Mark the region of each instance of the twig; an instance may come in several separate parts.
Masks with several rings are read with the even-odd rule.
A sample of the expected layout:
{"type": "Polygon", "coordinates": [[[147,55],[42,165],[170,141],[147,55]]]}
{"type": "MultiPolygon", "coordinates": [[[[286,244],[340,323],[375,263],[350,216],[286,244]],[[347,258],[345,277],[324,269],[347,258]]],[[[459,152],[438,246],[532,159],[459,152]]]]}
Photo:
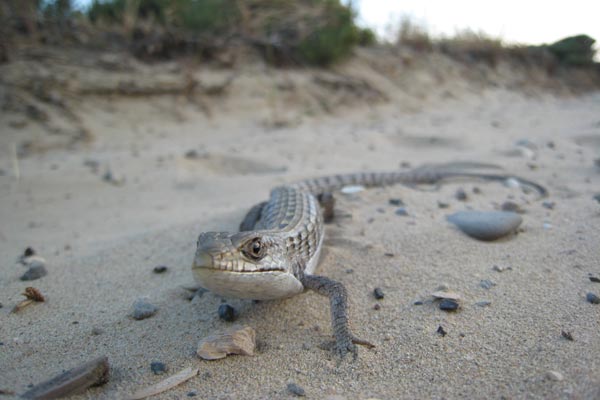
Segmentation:
{"type": "Polygon", "coordinates": [[[44,297],[39,290],[33,287],[27,287],[22,295],[26,297],[26,299],[15,305],[15,306],[11,312],[16,313],[26,307],[35,302],[44,302],[45,298],[44,297]]]}
{"type": "Polygon", "coordinates": [[[198,375],[199,369],[197,368],[194,369],[190,367],[183,370],[178,373],[167,378],[161,381],[154,385],[148,387],[144,389],[139,390],[132,395],[127,399],[131,400],[136,400],[143,399],[147,397],[161,393],[170,389],[198,375]]]}

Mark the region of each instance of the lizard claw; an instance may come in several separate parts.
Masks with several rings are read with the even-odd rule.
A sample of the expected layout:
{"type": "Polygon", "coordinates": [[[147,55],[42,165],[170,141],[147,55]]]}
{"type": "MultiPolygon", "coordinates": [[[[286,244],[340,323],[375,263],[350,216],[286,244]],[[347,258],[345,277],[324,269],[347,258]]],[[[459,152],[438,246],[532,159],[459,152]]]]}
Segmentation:
{"type": "Polygon", "coordinates": [[[376,347],[373,344],[365,340],[357,338],[353,335],[349,335],[341,340],[337,340],[334,346],[334,351],[340,360],[345,358],[348,353],[349,352],[353,354],[353,360],[356,360],[358,357],[358,349],[357,344],[370,348],[376,347]]]}

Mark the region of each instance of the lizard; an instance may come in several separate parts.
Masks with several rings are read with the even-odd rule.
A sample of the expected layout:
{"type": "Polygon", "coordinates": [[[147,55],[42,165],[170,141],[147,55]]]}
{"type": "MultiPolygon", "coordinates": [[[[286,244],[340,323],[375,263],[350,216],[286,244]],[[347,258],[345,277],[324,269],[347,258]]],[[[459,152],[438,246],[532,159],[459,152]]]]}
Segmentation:
{"type": "Polygon", "coordinates": [[[353,185],[368,187],[384,186],[396,184],[414,185],[423,184],[437,184],[450,178],[481,179],[491,181],[505,181],[510,179],[537,191],[541,197],[546,196],[547,190],[537,183],[515,176],[491,173],[473,172],[474,168],[499,168],[493,165],[467,162],[457,162],[444,164],[426,165],[402,172],[367,172],[333,175],[310,179],[276,187],[271,191],[269,200],[253,206],[242,221],[239,232],[204,232],[199,235],[192,268],[196,281],[202,286],[222,296],[258,300],[269,300],[290,297],[309,289],[329,298],[333,335],[335,339],[333,350],[342,359],[350,352],[357,356],[357,344],[369,347],[375,347],[369,342],[359,338],[352,333],[349,324],[347,292],[343,284],[324,276],[315,274],[323,244],[324,232],[324,217],[319,202],[329,197],[332,192],[353,185]]]}

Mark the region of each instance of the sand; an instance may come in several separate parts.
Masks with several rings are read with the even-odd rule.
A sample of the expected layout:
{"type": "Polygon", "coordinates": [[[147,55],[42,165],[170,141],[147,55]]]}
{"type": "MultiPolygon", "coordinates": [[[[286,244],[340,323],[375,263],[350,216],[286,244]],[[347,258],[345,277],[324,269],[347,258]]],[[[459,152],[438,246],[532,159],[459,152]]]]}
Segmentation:
{"type": "MultiPolygon", "coordinates": [[[[107,355],[112,369],[109,384],[87,391],[81,398],[118,399],[165,377],[152,374],[150,362],[164,361],[171,375],[186,367],[200,368],[199,376],[156,398],[177,399],[195,390],[198,398],[290,398],[288,382],[304,388],[307,398],[355,399],[476,398],[600,399],[600,306],[586,302],[586,292],[600,293],[600,284],[589,281],[589,275],[600,276],[600,204],[592,198],[599,191],[600,173],[594,162],[600,155],[600,93],[566,97],[541,90],[525,93],[507,85],[494,87],[454,76],[450,69],[442,80],[415,69],[403,75],[377,73],[360,60],[338,68],[341,75],[368,76],[375,90],[363,98],[338,90],[320,97],[312,79],[319,71],[273,71],[259,65],[241,70],[225,96],[203,96],[200,103],[172,95],[143,96],[91,95],[68,98],[79,123],[92,133],[93,140],[71,144],[68,126],[53,138],[44,132],[44,126],[9,110],[1,113],[0,240],[0,389],[22,393],[31,385],[98,356],[107,355]],[[402,166],[460,160],[489,162],[547,186],[552,210],[533,194],[496,183],[461,181],[434,187],[411,188],[400,186],[369,190],[351,196],[337,195],[336,220],[326,228],[325,252],[317,272],[344,283],[349,292],[353,332],[377,345],[373,350],[361,348],[358,360],[340,363],[319,345],[331,339],[327,300],[310,292],[286,300],[259,302],[225,299],[240,312],[236,324],[255,328],[259,347],[254,357],[233,356],[217,361],[203,361],[194,356],[198,340],[232,326],[216,316],[222,298],[209,292],[189,302],[186,287],[194,285],[190,267],[200,231],[235,230],[248,207],[267,198],[270,187],[300,178],[358,170],[395,170],[402,166]],[[446,221],[447,215],[463,209],[496,210],[508,199],[520,205],[524,221],[518,234],[491,243],[470,239],[446,221]],[[18,280],[26,269],[15,262],[28,245],[47,260],[48,275],[31,283],[18,280]],[[442,284],[461,295],[461,309],[455,313],[442,312],[429,296],[442,284]],[[26,285],[38,288],[48,300],[11,314],[26,285]],[[160,308],[153,317],[140,321],[130,318],[133,301],[142,297],[160,308]],[[23,138],[46,144],[49,136],[54,142],[19,155],[17,178],[14,153],[23,138]],[[400,217],[388,200],[401,198],[409,215],[400,217]],[[381,287],[386,298],[376,301],[372,293],[375,287],[381,287]],[[466,202],[454,198],[460,187],[469,195],[466,202]],[[169,267],[164,274],[152,273],[157,264],[169,267]],[[496,284],[486,290],[480,283],[486,279],[496,284]],[[575,340],[565,340],[560,331],[570,332],[575,340]],[[113,180],[102,178],[110,170],[113,180]]],[[[200,76],[226,79],[230,71],[199,71],[200,76]]]]}

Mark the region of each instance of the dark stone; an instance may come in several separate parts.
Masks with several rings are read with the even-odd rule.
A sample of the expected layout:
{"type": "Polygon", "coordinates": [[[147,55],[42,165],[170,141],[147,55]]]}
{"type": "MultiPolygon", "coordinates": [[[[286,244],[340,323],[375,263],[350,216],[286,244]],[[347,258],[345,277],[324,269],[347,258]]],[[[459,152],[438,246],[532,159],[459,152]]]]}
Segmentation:
{"type": "Polygon", "coordinates": [[[595,199],[599,204],[600,202],[600,193],[593,196],[594,201],[595,199]]]}
{"type": "Polygon", "coordinates": [[[593,304],[600,304],[600,297],[598,297],[595,293],[589,292],[588,294],[587,292],[586,299],[587,301],[593,304]]]}
{"type": "Polygon", "coordinates": [[[376,311],[381,309],[381,305],[378,303],[376,303],[373,307],[374,311],[375,309],[376,311]]]}
{"type": "Polygon", "coordinates": [[[459,304],[456,300],[450,299],[442,299],[442,300],[439,305],[439,309],[446,311],[454,311],[458,310],[459,306],[459,304]]]}
{"type": "Polygon", "coordinates": [[[166,364],[165,364],[161,362],[152,362],[150,366],[150,367],[152,371],[155,375],[161,375],[167,372],[168,368],[167,368],[166,364]]]}
{"type": "Polygon", "coordinates": [[[375,298],[379,300],[384,298],[385,297],[384,293],[382,289],[378,287],[376,287],[373,292],[375,298]]]}
{"type": "Polygon", "coordinates": [[[462,188],[460,188],[456,191],[455,196],[455,198],[460,201],[466,201],[468,198],[466,191],[462,188]]]}
{"type": "Polygon", "coordinates": [[[402,216],[407,216],[409,215],[405,208],[403,207],[399,208],[395,211],[396,216],[397,215],[402,216]]]}
{"type": "Polygon", "coordinates": [[[168,269],[168,267],[163,265],[158,266],[154,267],[153,272],[157,274],[160,274],[166,272],[168,269]]]}
{"type": "Polygon", "coordinates": [[[570,332],[566,331],[562,330],[564,331],[561,331],[561,336],[567,340],[572,341],[574,341],[574,338],[570,332]]]}
{"type": "Polygon", "coordinates": [[[388,200],[389,204],[395,206],[404,206],[404,202],[401,199],[397,198],[393,198],[388,200]]]}
{"type": "Polygon", "coordinates": [[[590,276],[589,279],[591,282],[600,283],[600,278],[594,276],[590,276]]]}
{"type": "Polygon", "coordinates": [[[193,390],[187,393],[187,397],[193,397],[197,396],[197,391],[195,390],[193,390]]]}
{"type": "Polygon", "coordinates": [[[47,275],[47,271],[45,267],[42,265],[32,265],[20,278],[20,280],[25,281],[29,281],[36,280],[43,277],[47,275]]]}
{"type": "Polygon", "coordinates": [[[555,202],[547,201],[545,201],[542,203],[543,207],[544,207],[548,209],[553,210],[555,206],[555,202]]]}
{"type": "Polygon", "coordinates": [[[36,254],[35,250],[31,247],[27,247],[24,252],[22,257],[28,257],[32,256],[36,254]]]}
{"type": "Polygon", "coordinates": [[[437,203],[439,208],[444,209],[449,207],[449,204],[444,202],[438,201],[437,203]]]}
{"type": "Polygon", "coordinates": [[[219,318],[225,321],[230,322],[234,321],[236,318],[236,313],[234,308],[228,304],[221,304],[218,309],[218,312],[219,318]]]}
{"type": "Polygon", "coordinates": [[[299,397],[303,397],[306,395],[305,390],[301,387],[294,383],[289,383],[287,386],[287,391],[291,394],[299,397]]]}
{"type": "Polygon", "coordinates": [[[522,213],[524,212],[522,208],[517,203],[510,201],[506,201],[501,205],[501,209],[504,211],[514,212],[518,213],[522,213]]]}
{"type": "Polygon", "coordinates": [[[143,299],[139,299],[134,302],[133,307],[133,311],[132,315],[134,319],[138,320],[142,320],[150,317],[154,315],[158,310],[158,308],[152,304],[147,302],[143,299]]]}
{"type": "Polygon", "coordinates": [[[442,337],[446,336],[447,332],[444,328],[440,325],[437,330],[436,333],[440,334],[442,337]]]}

